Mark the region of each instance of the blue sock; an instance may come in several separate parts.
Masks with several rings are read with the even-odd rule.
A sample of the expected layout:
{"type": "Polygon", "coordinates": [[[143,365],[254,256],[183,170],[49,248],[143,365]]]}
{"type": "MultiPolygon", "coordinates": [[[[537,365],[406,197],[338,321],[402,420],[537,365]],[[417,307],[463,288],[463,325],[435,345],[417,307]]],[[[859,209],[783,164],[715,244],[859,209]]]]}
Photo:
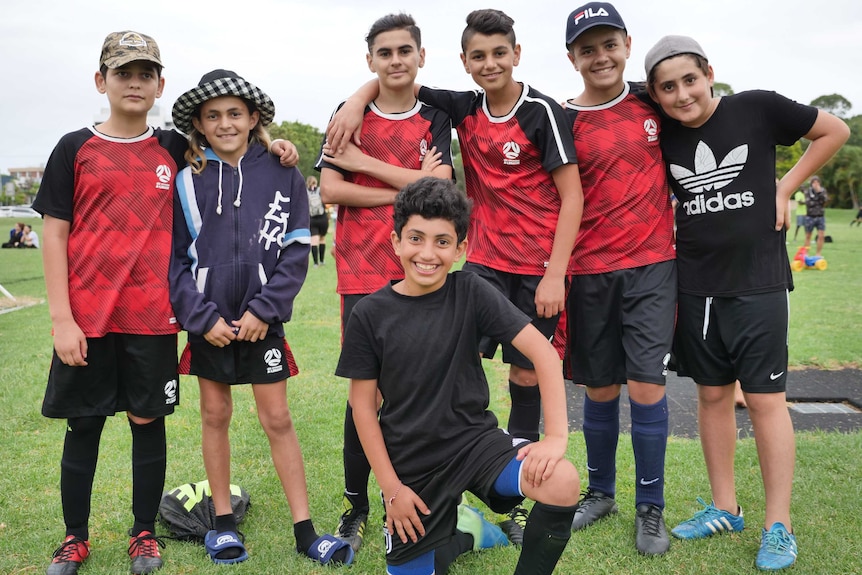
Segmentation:
{"type": "Polygon", "coordinates": [[[665,458],[668,433],[668,409],[666,396],[653,405],[639,404],[631,399],[632,440],[636,472],[636,483],[635,501],[636,505],[647,503],[655,505],[663,509],[665,505],[664,494],[665,458]]]}
{"type": "Polygon", "coordinates": [[[433,575],[435,571],[434,561],[435,553],[433,549],[420,556],[412,559],[400,565],[391,565],[387,564],[387,575],[433,575]]]}
{"type": "Polygon", "coordinates": [[[585,439],[587,456],[587,467],[589,474],[589,487],[612,497],[615,495],[616,453],[619,434],[619,396],[610,402],[595,402],[585,395],[583,429],[585,439]]]}

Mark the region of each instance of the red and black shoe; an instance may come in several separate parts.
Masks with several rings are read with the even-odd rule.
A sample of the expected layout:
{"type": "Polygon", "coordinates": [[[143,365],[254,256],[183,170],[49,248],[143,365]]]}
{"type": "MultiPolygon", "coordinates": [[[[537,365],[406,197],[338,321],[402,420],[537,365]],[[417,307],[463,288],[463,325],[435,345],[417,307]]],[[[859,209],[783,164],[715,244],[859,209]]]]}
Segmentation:
{"type": "Polygon", "coordinates": [[[90,542],[73,535],[68,535],[61,545],[53,554],[53,559],[47,570],[47,575],[75,575],[82,564],[90,554],[90,542]]]}
{"type": "Polygon", "coordinates": [[[163,563],[159,551],[159,547],[165,548],[164,542],[149,531],[143,531],[136,536],[131,537],[128,551],[131,562],[131,573],[135,575],[140,575],[147,574],[162,567],[163,563]]]}

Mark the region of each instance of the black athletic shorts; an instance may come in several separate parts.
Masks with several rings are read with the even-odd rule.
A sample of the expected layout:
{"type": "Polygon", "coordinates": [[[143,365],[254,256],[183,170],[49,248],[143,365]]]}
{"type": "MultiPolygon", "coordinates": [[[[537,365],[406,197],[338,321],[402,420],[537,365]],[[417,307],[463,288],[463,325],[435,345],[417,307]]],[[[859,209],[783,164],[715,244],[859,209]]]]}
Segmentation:
{"type": "Polygon", "coordinates": [[[464,492],[468,490],[497,513],[505,513],[523,501],[524,496],[508,497],[500,496],[494,489],[495,482],[511,460],[517,456],[517,450],[527,444],[523,439],[515,439],[500,428],[487,431],[445,464],[416,478],[398,473],[401,480],[420,496],[431,511],[429,516],[420,515],[426,533],[414,544],[409,539],[405,545],[396,534],[390,535],[384,527],[387,564],[399,565],[418,557],[436,548],[455,533],[457,521],[457,507],[464,492]]]}
{"type": "Polygon", "coordinates": [[[188,343],[180,360],[180,373],[199,376],[213,381],[230,385],[276,383],[298,374],[298,368],[290,348],[285,338],[277,335],[268,335],[258,342],[234,341],[224,347],[219,348],[204,341],[188,343]]]}
{"type": "MultiPolygon", "coordinates": [[[[550,341],[554,335],[559,319],[559,314],[549,318],[541,318],[537,316],[535,300],[535,294],[537,287],[543,276],[535,276],[511,273],[493,269],[483,265],[468,262],[463,265],[462,270],[473,272],[487,281],[499,291],[520,310],[531,318],[531,323],[550,341]]],[[[535,369],[531,361],[508,342],[504,342],[502,346],[504,363],[517,366],[526,369],[535,369]]],[[[480,342],[479,348],[484,358],[493,358],[500,343],[484,336],[480,342]]]]}
{"type": "Polygon", "coordinates": [[[144,418],[154,418],[171,414],[179,403],[179,391],[177,369],[177,334],[161,335],[143,335],[110,333],[100,338],[88,338],[87,366],[73,367],[62,363],[56,353],[53,354],[42,410],[43,416],[55,418],[72,418],[98,416],[110,416],[122,411],[144,418]]]}
{"type": "Polygon", "coordinates": [[[789,296],[785,290],[761,294],[733,297],[707,297],[679,294],[678,317],[674,348],[680,375],[690,376],[697,384],[715,386],[728,385],[739,379],[743,390],[750,393],[773,393],[785,391],[787,378],[789,296]]]}
{"type": "Polygon", "coordinates": [[[676,309],[677,277],[675,259],[645,266],[597,274],[573,276],[567,303],[567,310],[572,381],[592,388],[625,383],[629,380],[664,385],[672,347],[676,309]]]}
{"type": "Polygon", "coordinates": [[[327,214],[322,214],[324,215],[310,217],[310,232],[311,236],[325,236],[328,230],[329,224],[329,218],[327,214]]]}

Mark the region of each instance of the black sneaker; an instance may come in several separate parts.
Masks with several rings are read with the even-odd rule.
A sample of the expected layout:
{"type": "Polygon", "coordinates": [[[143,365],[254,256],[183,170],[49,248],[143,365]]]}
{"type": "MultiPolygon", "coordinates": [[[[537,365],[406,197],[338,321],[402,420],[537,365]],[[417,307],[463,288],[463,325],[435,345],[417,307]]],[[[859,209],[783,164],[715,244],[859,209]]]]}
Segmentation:
{"type": "Polygon", "coordinates": [[[498,524],[513,545],[517,546],[521,546],[523,542],[524,531],[529,513],[527,509],[520,505],[518,505],[509,512],[506,519],[498,524]]]}
{"type": "Polygon", "coordinates": [[[368,515],[368,509],[354,509],[349,499],[345,496],[343,500],[343,506],[344,510],[335,531],[334,536],[348,542],[355,552],[358,552],[363,543],[364,531],[366,526],[368,515]]]}
{"type": "Polygon", "coordinates": [[[592,524],[599,519],[618,512],[618,507],[614,498],[605,494],[605,493],[588,488],[582,495],[578,503],[572,523],[572,531],[576,531],[584,528],[592,524]]]}
{"type": "Polygon", "coordinates": [[[668,551],[670,543],[665,526],[662,509],[652,504],[642,504],[637,506],[635,522],[636,532],[636,548],[642,555],[661,555],[668,551]]]}

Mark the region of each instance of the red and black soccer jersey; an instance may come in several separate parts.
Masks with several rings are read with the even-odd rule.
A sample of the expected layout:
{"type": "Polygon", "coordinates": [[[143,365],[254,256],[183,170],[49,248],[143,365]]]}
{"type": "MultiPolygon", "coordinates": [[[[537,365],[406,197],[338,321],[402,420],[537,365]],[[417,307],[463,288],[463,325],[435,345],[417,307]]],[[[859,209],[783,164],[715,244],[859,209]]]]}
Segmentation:
{"type": "Polygon", "coordinates": [[[641,86],[627,84],[622,93],[612,101],[596,106],[582,106],[566,103],[566,112],[573,122],[573,135],[578,151],[579,167],[584,196],[584,210],[570,268],[573,274],[595,274],[638,267],[674,259],[673,216],[664,164],[659,142],[661,121],[658,112],[648,102],[648,96],[641,86]]]}
{"type": "Polygon", "coordinates": [[[467,193],[474,203],[468,236],[467,260],[501,271],[526,275],[544,275],[551,251],[561,203],[551,172],[562,165],[577,162],[570,124],[558,103],[524,84],[520,99],[508,115],[500,117],[491,116],[483,92],[455,92],[422,87],[419,98],[449,113],[457,130],[462,153],[467,193]]]}
{"type": "MultiPolygon", "coordinates": [[[[370,208],[339,206],[337,220],[337,244],[336,267],[338,279],[337,292],[342,295],[371,293],[388,284],[390,280],[403,278],[404,272],[399,259],[394,253],[390,238],[393,227],[393,206],[388,205],[370,208]]],[[[412,110],[396,114],[385,114],[372,104],[366,108],[362,130],[362,152],[386,163],[419,171],[425,154],[433,147],[443,153],[442,162],[451,166],[451,122],[446,114],[417,101],[412,110]]],[[[361,186],[377,188],[392,188],[388,184],[365,174],[348,172],[326,162],[321,153],[316,165],[318,169],[328,168],[338,171],[348,181],[361,186]]]]}
{"type": "Polygon", "coordinates": [[[95,128],[84,128],[63,137],[50,156],[40,188],[33,206],[39,213],[71,222],[68,242],[68,275],[70,304],[74,319],[87,337],[101,337],[109,333],[149,335],[171,334],[180,331],[169,302],[168,273],[172,242],[173,182],[179,166],[184,165],[183,155],[188,143],[179,133],[150,128],[139,137],[127,139],[112,138],[99,133],[95,128]]]}

